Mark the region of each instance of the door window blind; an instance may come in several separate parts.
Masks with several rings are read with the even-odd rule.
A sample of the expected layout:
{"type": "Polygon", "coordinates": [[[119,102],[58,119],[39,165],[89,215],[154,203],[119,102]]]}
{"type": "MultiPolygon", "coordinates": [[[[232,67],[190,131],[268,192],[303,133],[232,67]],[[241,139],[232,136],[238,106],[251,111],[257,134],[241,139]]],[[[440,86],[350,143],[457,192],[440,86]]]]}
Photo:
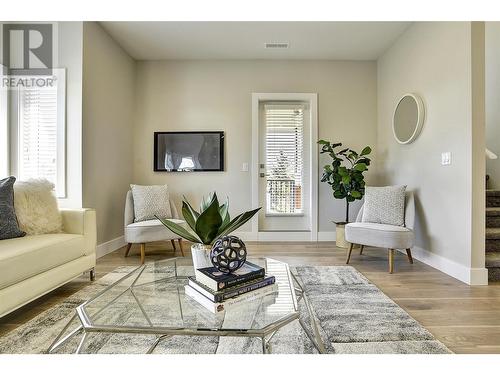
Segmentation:
{"type": "Polygon", "coordinates": [[[299,103],[290,104],[268,104],[264,106],[265,113],[266,135],[267,200],[266,211],[267,215],[285,215],[302,214],[303,159],[304,105],[299,103]]]}

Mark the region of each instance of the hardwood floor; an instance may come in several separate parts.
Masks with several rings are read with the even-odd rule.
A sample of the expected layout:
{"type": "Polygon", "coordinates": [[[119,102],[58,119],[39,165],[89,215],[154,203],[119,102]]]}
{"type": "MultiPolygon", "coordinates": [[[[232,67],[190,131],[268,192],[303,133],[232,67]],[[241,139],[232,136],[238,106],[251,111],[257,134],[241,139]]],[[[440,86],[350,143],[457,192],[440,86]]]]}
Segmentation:
{"type": "MultiPolygon", "coordinates": [[[[365,248],[361,257],[356,247],[352,254],[350,264],[362,273],[453,351],[457,353],[500,353],[500,283],[484,286],[469,286],[416,260],[413,265],[409,264],[406,254],[397,252],[395,256],[395,274],[388,274],[387,250],[370,248],[365,248]]],[[[337,248],[330,242],[308,243],[247,242],[247,247],[250,255],[255,257],[266,256],[285,261],[292,265],[345,265],[346,250],[337,248]]],[[[0,336],[26,322],[41,312],[61,302],[67,297],[90,283],[87,274],[73,281],[7,316],[0,319],[0,336]]],[[[125,247],[97,260],[97,279],[121,265],[140,265],[139,246],[132,246],[129,257],[124,258],[125,247]]],[[[150,261],[174,257],[174,252],[169,242],[148,245],[146,252],[146,261],[150,261]]],[[[176,256],[181,256],[178,248],[176,256]]],[[[185,249],[189,248],[186,243],[185,249]]]]}

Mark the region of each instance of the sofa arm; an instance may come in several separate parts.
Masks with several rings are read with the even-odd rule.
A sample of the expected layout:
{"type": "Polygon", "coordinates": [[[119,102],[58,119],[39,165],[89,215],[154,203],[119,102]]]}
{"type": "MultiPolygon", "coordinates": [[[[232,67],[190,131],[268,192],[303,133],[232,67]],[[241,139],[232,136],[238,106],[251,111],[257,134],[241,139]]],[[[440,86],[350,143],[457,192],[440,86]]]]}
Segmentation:
{"type": "Polygon", "coordinates": [[[63,232],[71,234],[82,234],[85,238],[85,245],[84,254],[89,255],[95,253],[96,247],[96,211],[92,209],[81,208],[83,209],[63,209],[61,210],[63,225],[63,232]]]}

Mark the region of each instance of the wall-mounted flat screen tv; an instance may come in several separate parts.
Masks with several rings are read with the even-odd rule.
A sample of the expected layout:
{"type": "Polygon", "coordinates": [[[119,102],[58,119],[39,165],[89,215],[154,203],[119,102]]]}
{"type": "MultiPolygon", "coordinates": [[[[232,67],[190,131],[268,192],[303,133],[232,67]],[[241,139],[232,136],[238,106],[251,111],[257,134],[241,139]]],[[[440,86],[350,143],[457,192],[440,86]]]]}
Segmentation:
{"type": "Polygon", "coordinates": [[[199,171],[224,171],[224,132],[220,131],[209,131],[205,132],[154,132],[154,171],[176,172],[199,171]]]}

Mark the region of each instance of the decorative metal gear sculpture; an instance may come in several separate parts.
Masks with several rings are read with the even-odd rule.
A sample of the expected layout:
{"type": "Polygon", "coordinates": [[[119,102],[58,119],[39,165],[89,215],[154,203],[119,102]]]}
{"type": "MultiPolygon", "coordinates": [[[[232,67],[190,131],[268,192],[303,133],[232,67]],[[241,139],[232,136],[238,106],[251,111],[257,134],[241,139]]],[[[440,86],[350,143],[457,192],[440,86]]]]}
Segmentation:
{"type": "Polygon", "coordinates": [[[224,236],[216,240],[213,245],[210,254],[210,258],[213,265],[221,272],[228,274],[233,272],[241,267],[245,262],[247,253],[245,244],[241,239],[235,236],[227,235],[229,236],[224,236]]]}

